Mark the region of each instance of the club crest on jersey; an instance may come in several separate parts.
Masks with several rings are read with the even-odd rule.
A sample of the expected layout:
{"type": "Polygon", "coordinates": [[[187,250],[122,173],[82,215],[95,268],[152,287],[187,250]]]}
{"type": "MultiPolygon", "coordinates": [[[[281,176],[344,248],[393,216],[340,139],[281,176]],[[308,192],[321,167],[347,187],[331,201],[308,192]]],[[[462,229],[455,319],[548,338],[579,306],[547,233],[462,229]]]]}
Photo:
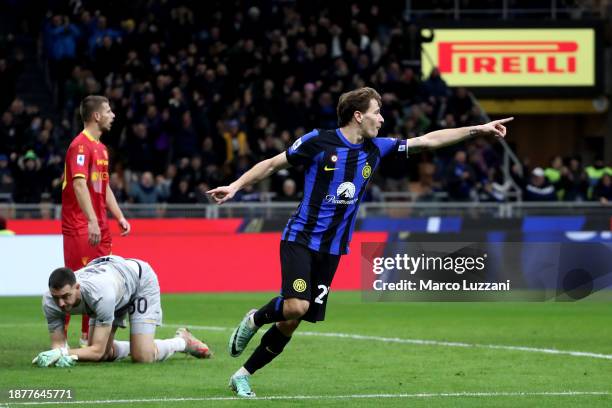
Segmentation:
{"type": "Polygon", "coordinates": [[[81,166],[83,166],[85,163],[85,155],[83,154],[78,154],[76,160],[77,164],[81,166]]]}
{"type": "Polygon", "coordinates": [[[338,187],[336,191],[336,195],[328,195],[324,198],[328,203],[348,205],[353,204],[357,201],[357,198],[355,197],[356,189],[355,185],[351,182],[342,182],[338,187]]]}
{"type": "Polygon", "coordinates": [[[362,177],[365,179],[369,178],[372,172],[372,170],[371,166],[367,163],[366,164],[362,170],[362,177]]]}
{"type": "Polygon", "coordinates": [[[79,153],[83,153],[84,151],[84,146],[82,145],[78,145],[78,151],[79,153]]]}

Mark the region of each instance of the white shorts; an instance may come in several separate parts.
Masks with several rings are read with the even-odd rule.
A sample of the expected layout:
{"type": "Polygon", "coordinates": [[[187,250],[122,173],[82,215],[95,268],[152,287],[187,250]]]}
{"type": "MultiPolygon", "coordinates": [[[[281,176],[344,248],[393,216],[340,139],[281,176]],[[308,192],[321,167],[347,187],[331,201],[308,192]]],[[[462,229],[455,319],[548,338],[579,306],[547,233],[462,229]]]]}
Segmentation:
{"type": "Polygon", "coordinates": [[[142,269],[139,286],[133,300],[122,314],[115,316],[114,326],[126,327],[125,320],[126,314],[129,315],[130,329],[130,334],[154,334],[157,326],[161,326],[162,322],[162,313],[160,295],[160,288],[157,276],[149,264],[145,262],[139,261],[138,263],[142,269]]]}

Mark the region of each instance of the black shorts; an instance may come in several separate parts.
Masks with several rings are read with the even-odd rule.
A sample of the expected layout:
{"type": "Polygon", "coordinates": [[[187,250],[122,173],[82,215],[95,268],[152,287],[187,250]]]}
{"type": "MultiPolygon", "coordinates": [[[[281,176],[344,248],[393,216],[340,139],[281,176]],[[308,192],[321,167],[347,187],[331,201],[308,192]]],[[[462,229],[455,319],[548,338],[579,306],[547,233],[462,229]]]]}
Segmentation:
{"type": "Polygon", "coordinates": [[[281,241],[280,250],[282,281],[281,295],[285,298],[296,298],[308,300],[310,304],[308,311],[300,320],[305,320],[310,322],[323,321],[325,317],[325,312],[328,295],[332,281],[340,260],[340,255],[336,255],[318,252],[296,243],[287,241],[281,241]]]}

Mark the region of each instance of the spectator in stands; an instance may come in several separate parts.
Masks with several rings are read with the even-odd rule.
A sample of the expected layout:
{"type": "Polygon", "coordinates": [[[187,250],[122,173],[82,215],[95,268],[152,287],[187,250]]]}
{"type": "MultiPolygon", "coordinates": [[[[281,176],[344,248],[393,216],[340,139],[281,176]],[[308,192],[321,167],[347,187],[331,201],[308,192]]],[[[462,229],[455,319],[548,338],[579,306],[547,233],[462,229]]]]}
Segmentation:
{"type": "Polygon", "coordinates": [[[10,197],[12,197],[14,186],[14,182],[13,175],[11,169],[9,165],[9,159],[6,154],[0,153],[0,201],[10,201],[10,197]]]}
{"type": "Polygon", "coordinates": [[[544,170],[540,167],[536,167],[532,172],[530,181],[527,185],[525,190],[524,197],[525,201],[556,201],[557,197],[556,196],[555,187],[546,179],[544,170]]]}
{"type": "Polygon", "coordinates": [[[589,181],[587,175],[582,166],[579,158],[575,157],[569,159],[569,166],[561,168],[561,173],[560,188],[562,188],[564,192],[563,199],[566,201],[583,201],[587,200],[588,196],[589,181]]]}
{"type": "Polygon", "coordinates": [[[225,143],[225,157],[226,155],[225,163],[229,164],[233,163],[240,156],[248,155],[250,151],[246,133],[239,128],[239,123],[237,119],[232,119],[226,123],[226,129],[223,133],[222,136],[225,143]]]}
{"type": "Polygon", "coordinates": [[[608,204],[612,199],[612,176],[606,173],[602,175],[600,180],[594,189],[593,194],[593,199],[599,201],[603,204],[608,204]]]}
{"type": "Polygon", "coordinates": [[[423,82],[423,87],[425,94],[431,96],[435,98],[445,98],[449,96],[449,89],[445,81],[441,76],[438,68],[433,68],[427,80],[423,82]]]}
{"type": "Polygon", "coordinates": [[[43,183],[44,178],[41,169],[42,165],[40,160],[36,155],[33,150],[28,150],[25,155],[19,158],[16,164],[13,168],[15,177],[15,182],[14,201],[17,203],[39,203],[41,200],[41,196],[44,188],[43,183]]]}
{"type": "Polygon", "coordinates": [[[190,204],[196,202],[195,193],[190,191],[190,184],[189,179],[183,177],[178,183],[176,188],[171,194],[169,198],[168,202],[176,204],[190,204]]]}
{"type": "Polygon", "coordinates": [[[465,87],[460,87],[455,89],[451,97],[449,98],[446,112],[452,114],[456,123],[460,126],[466,126],[470,124],[472,111],[474,105],[471,97],[465,87]]]}
{"type": "Polygon", "coordinates": [[[282,193],[276,196],[274,201],[283,202],[301,201],[301,196],[298,194],[296,182],[292,178],[288,178],[283,181],[282,187],[282,193]]]}
{"type": "Polygon", "coordinates": [[[160,202],[165,198],[158,186],[155,185],[155,180],[153,175],[150,171],[146,171],[141,174],[139,183],[131,183],[129,191],[129,195],[133,202],[140,204],[155,204],[160,202]]]}
{"type": "Polygon", "coordinates": [[[466,152],[462,150],[458,150],[455,154],[454,158],[447,168],[446,173],[446,181],[449,197],[454,200],[461,201],[466,201],[474,198],[476,181],[474,171],[471,165],[467,163],[467,157],[466,152]]]}

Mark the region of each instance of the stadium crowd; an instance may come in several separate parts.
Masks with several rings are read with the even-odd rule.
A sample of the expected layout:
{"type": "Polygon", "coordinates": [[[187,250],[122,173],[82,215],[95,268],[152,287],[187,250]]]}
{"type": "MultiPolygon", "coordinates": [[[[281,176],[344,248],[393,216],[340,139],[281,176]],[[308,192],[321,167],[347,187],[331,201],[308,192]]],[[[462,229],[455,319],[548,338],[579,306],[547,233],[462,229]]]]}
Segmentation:
{"type": "MultiPolygon", "coordinates": [[[[314,128],[336,128],[335,103],[341,93],[362,86],[372,86],[382,94],[385,123],[379,134],[408,139],[436,129],[482,123],[482,113],[466,88],[450,89],[436,70],[422,81],[419,65],[421,43],[427,41],[416,25],[402,23],[402,3],[381,7],[367,3],[254,1],[239,7],[234,2],[156,1],[123,2],[70,2],[72,8],[49,10],[41,28],[41,47],[60,115],[59,121],[16,98],[13,85],[24,65],[8,45],[0,56],[0,84],[6,84],[0,108],[0,197],[20,203],[60,202],[64,152],[71,139],[82,129],[77,107],[84,96],[95,93],[108,96],[116,117],[111,131],[101,138],[111,151],[111,186],[119,202],[150,203],[208,203],[206,190],[235,179],[255,163],[285,150],[296,138],[314,128]]],[[[502,177],[500,148],[482,138],[436,154],[419,154],[409,160],[386,160],[370,187],[365,200],[379,200],[381,191],[413,191],[424,200],[436,199],[436,192],[445,192],[449,200],[506,201],[512,185],[502,177]]],[[[579,158],[556,158],[547,169],[530,167],[528,160],[511,170],[526,200],[612,200],[611,171],[601,160],[584,167],[579,158]]],[[[300,199],[300,168],[281,171],[258,190],[245,190],[236,200],[255,201],[267,199],[291,201],[300,199]]]]}

